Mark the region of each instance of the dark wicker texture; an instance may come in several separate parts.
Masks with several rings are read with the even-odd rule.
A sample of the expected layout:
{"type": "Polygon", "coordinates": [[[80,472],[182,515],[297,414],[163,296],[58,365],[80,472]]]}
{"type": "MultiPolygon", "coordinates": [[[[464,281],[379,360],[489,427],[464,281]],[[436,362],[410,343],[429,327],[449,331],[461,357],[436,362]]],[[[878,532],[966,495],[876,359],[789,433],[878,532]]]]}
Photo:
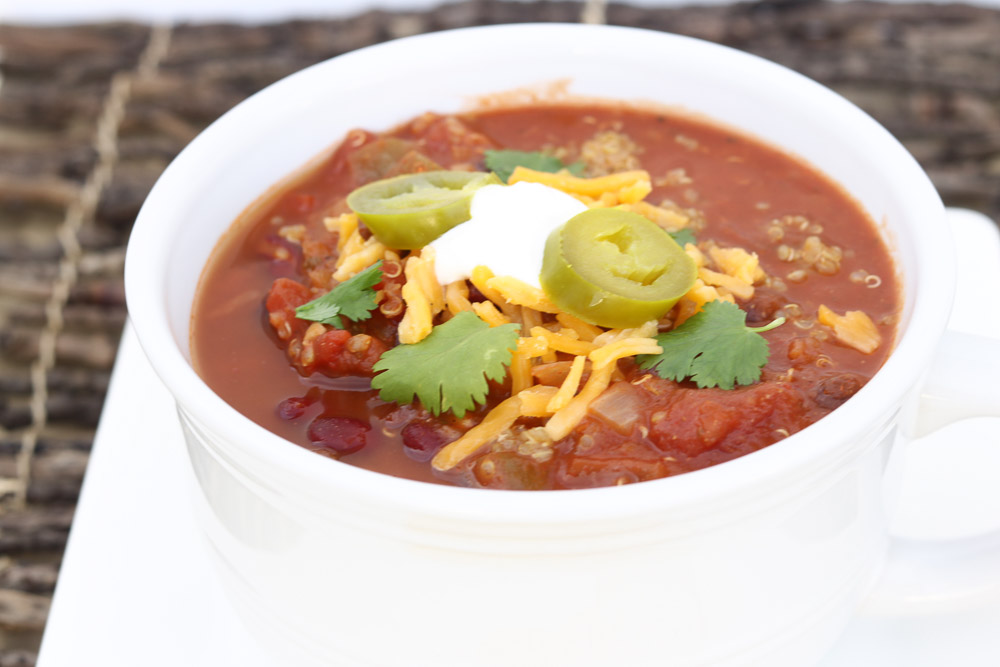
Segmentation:
{"type": "MultiPolygon", "coordinates": [[[[33,666],[125,315],[122,282],[123,251],[135,216],[150,186],[174,155],[212,120],[254,91],[307,65],[359,47],[410,34],[481,24],[580,20],[583,3],[471,0],[416,13],[372,12],[344,20],[296,21],[270,25],[182,25],[153,28],[134,24],[52,27],[0,26],[3,83],[0,87],[0,564],[0,667],[33,666]]],[[[836,89],[875,116],[906,145],[928,171],[947,203],[1000,215],[1000,11],[964,6],[805,2],[764,2],[717,7],[657,8],[607,7],[606,22],[680,33],[730,45],[785,64],[836,89]]],[[[81,664],[92,664],[100,656],[81,656],[81,664]]]]}

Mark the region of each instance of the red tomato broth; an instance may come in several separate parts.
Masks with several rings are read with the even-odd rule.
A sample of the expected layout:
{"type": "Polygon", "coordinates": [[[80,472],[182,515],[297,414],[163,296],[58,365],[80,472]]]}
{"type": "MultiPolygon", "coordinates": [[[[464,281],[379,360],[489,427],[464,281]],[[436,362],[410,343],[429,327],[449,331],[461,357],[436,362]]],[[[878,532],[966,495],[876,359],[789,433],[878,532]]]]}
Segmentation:
{"type": "MultiPolygon", "coordinates": [[[[238,225],[216,249],[202,279],[192,318],[192,347],[196,370],[222,398],[260,425],[293,442],[316,449],[309,430],[318,419],[328,431],[364,438],[367,443],[353,454],[317,449],[359,467],[417,480],[503,488],[570,488],[619,484],[672,475],[717,464],[762,448],[816,421],[856,391],[882,365],[891,348],[901,300],[894,265],[875,226],[846,193],[815,170],[773,148],[702,121],[611,105],[495,109],[446,118],[427,114],[383,136],[353,130],[329,160],[238,225]],[[531,150],[562,148],[567,163],[577,158],[581,143],[606,130],[622,133],[640,147],[638,162],[653,176],[655,189],[645,200],[656,204],[665,198],[701,212],[708,224],[696,237],[757,252],[764,272],[783,277],[799,265],[780,260],[767,229],[786,216],[800,216],[782,227],[782,243],[798,248],[818,223],[824,243],[845,249],[835,276],[810,271],[804,283],[786,281],[786,293],[759,284],[751,301],[737,303],[748,312],[748,325],[759,326],[777,317],[780,306],[795,302],[811,320],[822,303],[835,311],[862,310],[878,325],[883,344],[867,355],[832,340],[818,341],[792,320],[765,334],[771,353],[759,383],[731,390],[703,389],[650,376],[628,360],[619,364],[630,383],[627,399],[640,415],[626,426],[590,413],[570,436],[554,444],[554,457],[545,463],[505,450],[481,452],[448,473],[435,473],[427,461],[438,447],[459,435],[506,394],[494,383],[490,404],[458,421],[449,414],[434,419],[419,407],[381,402],[364,377],[331,378],[317,372],[304,378],[289,362],[269,321],[265,300],[278,277],[309,283],[309,269],[320,282],[331,273],[336,242],[321,220],[348,211],[343,200],[353,188],[380,177],[429,169],[426,159],[445,167],[481,169],[484,148],[531,150]],[[278,236],[279,228],[297,224],[306,225],[303,247],[278,236]],[[848,277],[861,269],[882,282],[875,289],[848,277]],[[657,183],[658,177],[682,168],[687,179],[657,183]],[[389,136],[414,143],[404,146],[385,141],[389,136]]],[[[391,345],[394,341],[394,321],[377,315],[362,328],[391,345]]],[[[521,419],[525,428],[545,423],[540,419],[521,419]]]]}

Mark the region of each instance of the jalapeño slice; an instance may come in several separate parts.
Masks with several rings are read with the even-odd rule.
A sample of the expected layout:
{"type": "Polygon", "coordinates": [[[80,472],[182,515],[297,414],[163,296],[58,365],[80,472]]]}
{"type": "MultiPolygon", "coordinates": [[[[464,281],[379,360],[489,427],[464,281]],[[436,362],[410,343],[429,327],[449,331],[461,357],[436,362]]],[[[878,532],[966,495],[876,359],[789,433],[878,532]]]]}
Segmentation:
{"type": "Polygon", "coordinates": [[[588,322],[610,328],[633,327],[665,315],[692,286],[698,272],[693,261],[666,231],[640,215],[619,209],[589,209],[572,218],[550,234],[546,243],[540,281],[545,292],[559,308],[588,322]]]}
{"type": "Polygon", "coordinates": [[[451,228],[469,219],[469,211],[472,196],[477,189],[488,184],[499,184],[500,180],[494,174],[481,172],[443,171],[432,171],[394,177],[373,182],[356,189],[347,196],[347,204],[369,228],[379,241],[394,249],[414,249],[423,247],[451,228]]]}

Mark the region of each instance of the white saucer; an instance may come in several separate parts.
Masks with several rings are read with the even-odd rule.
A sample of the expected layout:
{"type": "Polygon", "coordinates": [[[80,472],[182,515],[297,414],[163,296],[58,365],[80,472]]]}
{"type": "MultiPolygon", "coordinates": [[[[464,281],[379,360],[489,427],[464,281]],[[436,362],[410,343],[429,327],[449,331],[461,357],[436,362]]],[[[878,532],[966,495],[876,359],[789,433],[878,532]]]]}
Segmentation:
{"type": "MultiPolygon", "coordinates": [[[[38,667],[78,667],[99,664],[106,667],[217,667],[221,665],[272,667],[236,617],[214,576],[206,544],[197,528],[189,500],[194,482],[171,398],[146,361],[130,326],[126,329],[85,480],[38,661],[38,667]]],[[[1000,420],[981,419],[959,424],[911,446],[895,532],[910,537],[950,537],[1000,528],[1000,420]],[[941,445],[949,447],[955,462],[943,461],[939,454],[941,445]]],[[[1000,599],[973,609],[945,614],[898,617],[858,615],[822,667],[994,667],[1000,664],[1000,599]]],[[[958,243],[962,273],[952,327],[965,331],[1000,334],[1000,314],[993,291],[1000,282],[1000,242],[995,225],[981,215],[952,210],[949,218],[958,243]]]]}

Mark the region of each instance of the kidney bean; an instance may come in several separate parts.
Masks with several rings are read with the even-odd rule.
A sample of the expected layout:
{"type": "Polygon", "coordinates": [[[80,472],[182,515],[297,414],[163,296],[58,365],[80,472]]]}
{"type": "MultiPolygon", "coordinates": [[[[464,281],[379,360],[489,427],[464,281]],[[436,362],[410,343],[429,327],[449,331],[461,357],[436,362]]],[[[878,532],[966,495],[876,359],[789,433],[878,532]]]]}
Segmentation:
{"type": "Polygon", "coordinates": [[[746,319],[748,326],[762,326],[774,320],[777,312],[781,307],[787,303],[787,299],[779,295],[759,289],[752,300],[745,305],[745,310],[747,314],[746,319]]]}
{"type": "Polygon", "coordinates": [[[293,397],[283,400],[277,407],[278,416],[283,420],[290,421],[298,418],[303,415],[309,404],[300,397],[293,397]]]}
{"type": "Polygon", "coordinates": [[[287,421],[291,421],[302,416],[310,406],[314,404],[320,397],[320,392],[318,388],[314,387],[309,389],[305,395],[300,397],[297,396],[288,398],[280,402],[276,408],[278,416],[282,419],[287,421]]]}
{"type": "Polygon", "coordinates": [[[456,439],[458,435],[454,430],[444,426],[423,420],[417,420],[409,423],[401,431],[405,451],[410,458],[422,462],[428,461],[446,444],[456,439]]]}
{"type": "Polygon", "coordinates": [[[270,259],[269,269],[273,278],[293,278],[297,275],[302,263],[303,254],[300,246],[276,234],[269,234],[258,243],[257,251],[260,255],[270,259]]]}
{"type": "Polygon", "coordinates": [[[315,447],[326,449],[341,455],[357,452],[364,447],[367,441],[366,435],[371,428],[369,423],[354,418],[334,416],[320,416],[311,423],[308,429],[308,435],[309,439],[315,447]]]}
{"type": "Polygon", "coordinates": [[[815,399],[819,406],[830,409],[834,409],[838,407],[855,394],[864,385],[864,380],[855,374],[843,373],[823,379],[819,384],[815,399]]]}

